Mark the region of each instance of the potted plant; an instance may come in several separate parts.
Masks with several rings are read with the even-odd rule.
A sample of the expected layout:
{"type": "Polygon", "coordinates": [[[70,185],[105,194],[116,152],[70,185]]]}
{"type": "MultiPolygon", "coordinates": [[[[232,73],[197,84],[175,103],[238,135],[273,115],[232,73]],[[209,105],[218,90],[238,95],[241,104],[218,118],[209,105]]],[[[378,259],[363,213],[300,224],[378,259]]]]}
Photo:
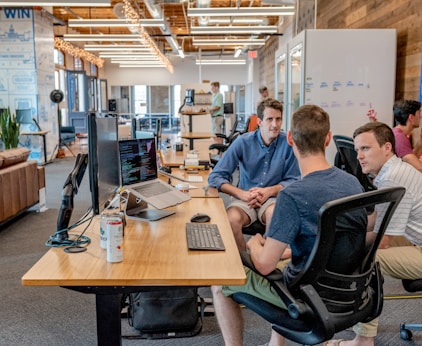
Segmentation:
{"type": "Polygon", "coordinates": [[[9,108],[3,110],[0,115],[0,138],[3,143],[3,146],[5,150],[12,148],[16,148],[18,146],[19,140],[20,127],[20,123],[16,121],[15,115],[11,113],[9,108]]]}

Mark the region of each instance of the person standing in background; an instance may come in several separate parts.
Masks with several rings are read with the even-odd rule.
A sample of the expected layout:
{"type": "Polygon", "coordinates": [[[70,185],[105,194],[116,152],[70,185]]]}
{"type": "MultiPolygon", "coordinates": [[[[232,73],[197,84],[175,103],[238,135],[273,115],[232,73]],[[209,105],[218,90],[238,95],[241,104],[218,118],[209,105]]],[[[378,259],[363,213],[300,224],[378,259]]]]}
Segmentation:
{"type": "Polygon", "coordinates": [[[259,89],[260,96],[257,102],[257,106],[262,103],[262,102],[268,98],[269,98],[269,94],[267,86],[261,86],[259,89]]]}
{"type": "MultiPolygon", "coordinates": [[[[213,95],[212,104],[209,110],[211,115],[212,127],[212,132],[214,135],[218,133],[220,134],[223,133],[222,127],[224,120],[224,109],[223,96],[221,92],[219,91],[220,87],[220,82],[211,82],[211,88],[213,95]]],[[[214,136],[214,141],[217,143],[222,143],[223,141],[221,137],[214,136]]]]}
{"type": "Polygon", "coordinates": [[[422,152],[422,130],[419,131],[419,138],[418,145],[412,148],[412,142],[410,137],[414,129],[419,128],[421,115],[421,104],[419,101],[409,100],[399,100],[394,103],[393,109],[395,125],[396,125],[393,129],[396,144],[395,145],[395,151],[397,156],[417,169],[422,173],[422,162],[420,159],[422,152]]]}

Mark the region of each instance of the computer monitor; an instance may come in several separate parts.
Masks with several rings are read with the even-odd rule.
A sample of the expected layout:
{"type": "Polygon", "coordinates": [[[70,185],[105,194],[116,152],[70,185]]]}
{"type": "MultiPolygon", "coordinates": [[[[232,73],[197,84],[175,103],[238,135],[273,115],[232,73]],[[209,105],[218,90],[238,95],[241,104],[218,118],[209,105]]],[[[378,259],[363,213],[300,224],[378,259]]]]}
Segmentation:
{"type": "Polygon", "coordinates": [[[234,110],[233,103],[224,103],[224,114],[233,114],[234,112],[234,110]]]}
{"type": "Polygon", "coordinates": [[[32,111],[31,109],[16,109],[16,120],[18,123],[27,124],[33,124],[33,120],[32,111]]]}
{"type": "Polygon", "coordinates": [[[186,89],[185,100],[185,104],[189,106],[193,106],[195,101],[195,89],[186,89]]]}
{"type": "Polygon", "coordinates": [[[120,184],[118,150],[118,119],[115,117],[103,117],[94,113],[90,113],[88,117],[88,139],[89,161],[89,172],[92,200],[92,206],[94,214],[99,214],[104,210],[106,202],[109,201],[119,188],[120,184]]]}

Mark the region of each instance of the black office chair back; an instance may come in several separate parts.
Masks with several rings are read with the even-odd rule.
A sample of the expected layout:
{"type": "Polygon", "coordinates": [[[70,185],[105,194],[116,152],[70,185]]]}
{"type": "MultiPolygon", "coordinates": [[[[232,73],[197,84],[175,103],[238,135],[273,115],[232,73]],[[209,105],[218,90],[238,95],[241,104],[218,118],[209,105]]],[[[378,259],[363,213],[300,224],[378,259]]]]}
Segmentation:
{"type": "Polygon", "coordinates": [[[224,142],[225,143],[214,143],[209,146],[210,151],[214,150],[218,151],[214,154],[210,154],[210,163],[211,167],[213,167],[217,164],[220,159],[222,155],[236,139],[240,136],[240,132],[237,128],[238,124],[238,120],[236,119],[234,123],[230,133],[228,137],[223,134],[216,134],[217,137],[223,138],[224,142]]]}
{"type": "MultiPolygon", "coordinates": [[[[320,210],[319,215],[318,233],[315,244],[305,268],[295,280],[289,283],[288,288],[283,282],[283,274],[277,270],[266,277],[287,306],[287,310],[279,308],[260,299],[244,293],[235,293],[232,298],[239,303],[243,304],[260,315],[271,323],[274,330],[292,341],[306,345],[314,345],[329,339],[336,333],[352,326],[358,322],[367,322],[378,316],[381,312],[383,303],[382,276],[378,265],[375,260],[376,251],[387,226],[393,214],[405,191],[404,187],[397,187],[387,189],[377,190],[343,198],[326,203],[320,210]],[[361,263],[352,274],[342,273],[336,273],[326,268],[336,260],[330,257],[335,246],[336,232],[341,230],[337,229],[337,218],[347,213],[382,203],[389,204],[379,228],[376,240],[372,244],[368,244],[366,252],[361,263]]],[[[242,259],[245,265],[254,268],[247,254],[242,254],[242,259]]]]}
{"type": "Polygon", "coordinates": [[[223,138],[224,144],[229,144],[232,140],[233,136],[236,136],[234,135],[240,131],[237,129],[238,125],[238,120],[237,118],[234,122],[229,134],[229,135],[226,136],[224,133],[217,133],[216,136],[220,138],[223,138]]]}
{"type": "Polygon", "coordinates": [[[337,149],[337,156],[335,160],[335,166],[342,169],[355,176],[359,181],[363,187],[365,191],[372,191],[376,189],[371,180],[367,175],[363,173],[359,162],[357,158],[357,153],[355,149],[354,144],[353,138],[345,136],[339,135],[334,135],[333,139],[337,149]]]}

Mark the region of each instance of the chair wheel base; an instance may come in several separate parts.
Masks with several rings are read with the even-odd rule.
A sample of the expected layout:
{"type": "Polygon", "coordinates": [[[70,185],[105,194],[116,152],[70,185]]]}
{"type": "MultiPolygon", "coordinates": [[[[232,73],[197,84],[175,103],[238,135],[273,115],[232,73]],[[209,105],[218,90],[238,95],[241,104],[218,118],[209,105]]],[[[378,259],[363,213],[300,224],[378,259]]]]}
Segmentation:
{"type": "Polygon", "coordinates": [[[400,331],[400,336],[402,340],[411,340],[413,335],[411,331],[404,329],[400,331]]]}

